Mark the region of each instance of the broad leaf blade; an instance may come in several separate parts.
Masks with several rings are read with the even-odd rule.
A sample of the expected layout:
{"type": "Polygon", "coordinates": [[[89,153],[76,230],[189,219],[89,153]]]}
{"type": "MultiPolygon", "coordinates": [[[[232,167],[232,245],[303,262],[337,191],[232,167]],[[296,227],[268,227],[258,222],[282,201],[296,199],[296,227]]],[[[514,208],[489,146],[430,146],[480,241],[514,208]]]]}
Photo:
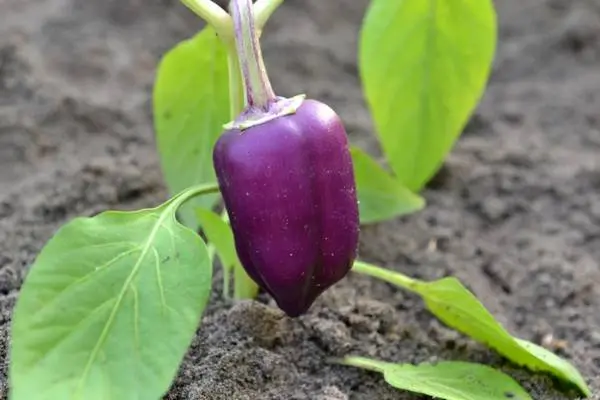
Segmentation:
{"type": "Polygon", "coordinates": [[[168,390],[194,334],[209,296],[212,272],[206,248],[199,236],[175,221],[173,200],[157,208],[132,212],[106,212],[92,218],[78,218],[61,228],[39,254],[23,286],[14,312],[10,364],[11,398],[15,400],[95,399],[158,399],[168,390]]]}
{"type": "Polygon", "coordinates": [[[467,289],[455,278],[445,278],[432,282],[418,282],[413,289],[422,296],[429,310],[449,326],[496,350],[496,351],[517,364],[526,366],[535,371],[542,371],[550,373],[577,386],[584,394],[591,395],[590,391],[581,375],[574,366],[549,351],[530,342],[513,337],[506,330],[487,310],[471,292],[467,289]]]}
{"type": "Polygon", "coordinates": [[[424,207],[425,201],[419,196],[408,190],[396,179],[392,176],[367,154],[358,148],[354,146],[351,150],[358,193],[361,223],[365,224],[377,222],[416,212],[424,207]]]}
{"type": "Polygon", "coordinates": [[[434,364],[421,364],[417,365],[405,364],[395,364],[357,357],[349,357],[344,360],[345,364],[361,366],[382,372],[387,383],[396,388],[447,400],[504,400],[508,399],[519,400],[531,400],[530,395],[513,379],[509,376],[488,366],[474,363],[445,361],[434,364]]]}
{"type": "Polygon", "coordinates": [[[496,40],[496,18],[492,0],[433,0],[427,1],[395,0],[372,0],[362,27],[359,54],[359,65],[366,98],[385,154],[396,176],[410,189],[416,192],[433,176],[454,144],[483,93],[491,69],[496,40]]]}
{"type": "MultiPolygon", "coordinates": [[[[192,38],[179,43],[164,56],[159,65],[153,93],[154,121],[158,148],[162,169],[169,191],[173,195],[195,184],[214,182],[216,180],[212,160],[212,149],[225,124],[229,121],[229,109],[227,52],[212,28],[208,27],[192,38]]],[[[218,198],[216,194],[194,199],[180,209],[183,222],[189,227],[197,228],[194,209],[199,206],[210,208],[218,198]]]]}

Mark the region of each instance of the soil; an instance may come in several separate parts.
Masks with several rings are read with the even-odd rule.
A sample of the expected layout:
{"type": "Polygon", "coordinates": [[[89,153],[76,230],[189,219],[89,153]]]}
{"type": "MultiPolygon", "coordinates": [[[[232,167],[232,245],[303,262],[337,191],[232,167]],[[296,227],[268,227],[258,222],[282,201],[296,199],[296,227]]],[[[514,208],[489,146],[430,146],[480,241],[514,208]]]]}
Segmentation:
{"type": "MultiPolygon", "coordinates": [[[[499,48],[487,93],[442,171],[424,193],[429,206],[420,213],[362,229],[360,252],[362,258],[426,280],[453,274],[463,281],[513,334],[552,347],[578,367],[600,400],[600,72],[600,2],[596,0],[498,0],[500,25],[499,48]]],[[[167,198],[155,152],[150,97],[157,59],[171,46],[202,28],[202,23],[175,0],[5,0],[0,3],[0,339],[2,395],[6,395],[6,353],[12,308],[27,270],[34,257],[59,226],[77,215],[91,216],[106,209],[131,209],[155,205],[167,198]]],[[[311,399],[418,399],[423,397],[389,388],[378,374],[326,363],[327,358],[355,354],[399,362],[434,360],[468,360],[500,367],[524,385],[538,400],[574,399],[576,393],[545,375],[531,373],[509,363],[491,351],[444,327],[426,311],[420,299],[381,281],[353,274],[323,295],[304,318],[287,319],[264,294],[257,301],[231,302],[220,297],[221,281],[217,273],[212,301],[167,399],[311,399]]],[[[288,0],[277,12],[264,35],[263,46],[273,85],[282,96],[302,92],[331,104],[344,118],[353,142],[376,154],[378,148],[361,95],[356,65],[357,32],[368,0],[288,0]]]]}

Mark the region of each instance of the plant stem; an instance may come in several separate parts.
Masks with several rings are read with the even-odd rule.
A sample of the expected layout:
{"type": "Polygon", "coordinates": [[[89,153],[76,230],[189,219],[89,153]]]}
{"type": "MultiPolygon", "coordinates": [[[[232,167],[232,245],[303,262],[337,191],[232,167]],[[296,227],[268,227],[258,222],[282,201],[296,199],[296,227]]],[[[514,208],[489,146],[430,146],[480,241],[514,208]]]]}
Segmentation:
{"type": "Polygon", "coordinates": [[[243,111],[245,105],[244,88],[240,69],[239,60],[235,46],[232,45],[228,47],[228,68],[229,90],[230,112],[230,119],[233,120],[243,111]]]}
{"type": "Polygon", "coordinates": [[[234,266],[234,299],[238,300],[247,299],[253,299],[257,296],[259,289],[255,282],[249,277],[244,269],[239,263],[234,266]]]}
{"type": "Polygon", "coordinates": [[[342,359],[330,360],[335,363],[348,366],[352,366],[372,371],[377,372],[383,373],[382,364],[384,363],[362,357],[350,356],[342,359]]]}
{"type": "MultiPolygon", "coordinates": [[[[229,92],[230,114],[230,119],[235,119],[244,108],[243,87],[239,65],[239,60],[236,51],[235,46],[228,45],[228,74],[229,92]]],[[[223,265],[223,298],[230,298],[230,285],[231,273],[234,267],[227,265],[223,265]]],[[[224,210],[221,215],[223,219],[227,214],[226,210],[224,210]]],[[[234,274],[234,282],[237,280],[234,274]]]]}
{"type": "Polygon", "coordinates": [[[232,0],[230,8],[233,21],[235,41],[244,83],[246,96],[246,103],[247,107],[267,111],[269,106],[276,98],[267,75],[263,59],[257,31],[256,31],[252,0],[232,0]]]}
{"type": "Polygon", "coordinates": [[[174,196],[173,201],[173,206],[176,210],[184,204],[184,203],[193,198],[198,196],[212,193],[219,192],[219,188],[218,184],[214,183],[206,183],[194,186],[187,189],[174,196]]]}
{"type": "MultiPolygon", "coordinates": [[[[225,299],[230,299],[230,282],[231,272],[233,268],[229,265],[225,265],[224,259],[221,259],[221,264],[223,272],[223,285],[222,294],[225,299]]],[[[211,257],[211,262],[214,262],[214,256],[216,252],[216,249],[213,244],[209,242],[209,246],[213,249],[213,254],[211,257]]],[[[227,216],[226,210],[223,210],[220,215],[222,220],[226,221],[225,217],[227,216]]],[[[209,251],[211,248],[209,247],[209,251]]]]}
{"type": "Polygon", "coordinates": [[[276,9],[283,3],[283,0],[257,0],[254,6],[254,11],[256,24],[256,28],[258,31],[262,31],[267,22],[276,9]]]}
{"type": "Polygon", "coordinates": [[[217,33],[224,41],[229,41],[231,39],[232,27],[232,20],[228,13],[219,6],[210,0],[181,0],[183,4],[213,27],[217,33]]]}
{"type": "Polygon", "coordinates": [[[374,265],[359,261],[355,261],[352,270],[356,272],[374,277],[402,287],[413,292],[418,293],[418,289],[421,282],[395,271],[391,271],[374,265]]]}

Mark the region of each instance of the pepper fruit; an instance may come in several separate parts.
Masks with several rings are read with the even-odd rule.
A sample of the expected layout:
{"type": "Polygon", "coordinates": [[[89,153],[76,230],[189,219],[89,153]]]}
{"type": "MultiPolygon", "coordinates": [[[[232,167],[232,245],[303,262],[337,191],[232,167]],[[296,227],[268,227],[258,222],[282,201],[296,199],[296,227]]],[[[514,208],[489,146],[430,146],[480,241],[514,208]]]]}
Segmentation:
{"type": "Polygon", "coordinates": [[[321,293],[344,277],[350,269],[356,256],[359,232],[359,217],[353,166],[346,132],[338,115],[326,104],[299,96],[289,99],[274,96],[268,81],[253,26],[252,6],[249,0],[232,1],[232,12],[239,52],[251,60],[239,57],[245,82],[247,107],[219,138],[213,152],[214,167],[231,224],[239,259],[247,273],[260,287],[271,295],[286,314],[295,317],[305,313],[321,293]],[[259,77],[254,82],[252,76],[259,77]]]}
{"type": "Polygon", "coordinates": [[[228,211],[239,259],[250,277],[262,288],[274,297],[280,308],[292,317],[304,313],[323,291],[344,277],[351,267],[355,258],[358,239],[358,208],[352,162],[345,130],[338,116],[325,104],[312,100],[305,100],[295,113],[281,117],[243,131],[236,129],[226,131],[219,139],[214,150],[214,165],[225,204],[228,211]]]}

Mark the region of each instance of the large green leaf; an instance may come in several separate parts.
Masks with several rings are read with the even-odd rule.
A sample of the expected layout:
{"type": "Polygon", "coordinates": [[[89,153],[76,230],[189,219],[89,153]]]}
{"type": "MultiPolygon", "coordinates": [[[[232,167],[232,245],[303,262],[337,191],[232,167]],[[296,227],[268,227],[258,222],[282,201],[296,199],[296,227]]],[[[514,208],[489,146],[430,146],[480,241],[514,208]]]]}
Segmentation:
{"type": "Polygon", "coordinates": [[[77,218],[60,229],[39,254],[23,286],[14,312],[9,373],[12,400],[52,400],[159,399],[168,390],[194,334],[210,293],[212,270],[205,244],[198,235],[175,220],[175,212],[184,197],[179,196],[156,208],[132,212],[105,212],[92,218],[77,218]]]}
{"type": "MultiPolygon", "coordinates": [[[[229,121],[229,108],[227,50],[216,35],[212,28],[206,28],[195,36],[178,44],[165,55],[159,65],[153,95],[155,131],[162,169],[169,190],[172,195],[195,184],[214,182],[215,177],[212,159],[212,149],[225,124],[229,121]]],[[[196,199],[184,206],[181,211],[182,220],[189,227],[197,227],[193,208],[200,206],[210,208],[218,197],[211,195],[196,199]]]]}
{"type": "Polygon", "coordinates": [[[359,54],[359,65],[367,102],[370,108],[383,149],[394,172],[409,189],[417,192],[434,175],[460,134],[483,93],[491,69],[496,41],[496,18],[492,0],[372,0],[362,27],[359,54]]]}
{"type": "Polygon", "coordinates": [[[434,364],[423,363],[418,365],[406,364],[396,364],[360,357],[347,357],[340,362],[347,365],[373,370],[382,373],[387,383],[396,388],[447,400],[531,400],[530,395],[511,377],[486,365],[464,362],[445,361],[434,364]]]}
{"type": "Polygon", "coordinates": [[[378,222],[418,211],[424,207],[425,203],[424,199],[405,188],[404,185],[386,171],[374,160],[367,154],[357,147],[353,147],[351,151],[352,155],[359,202],[360,220],[362,224],[378,222]]]}
{"type": "Polygon", "coordinates": [[[590,390],[578,370],[570,363],[547,350],[530,342],[512,336],[492,315],[474,295],[455,278],[449,277],[431,282],[426,282],[410,278],[402,274],[362,262],[356,262],[353,267],[354,271],[372,276],[389,282],[414,292],[420,295],[431,312],[447,325],[494,349],[508,359],[519,365],[523,365],[535,371],[540,371],[549,373],[576,386],[587,396],[591,394],[590,390]]]}

